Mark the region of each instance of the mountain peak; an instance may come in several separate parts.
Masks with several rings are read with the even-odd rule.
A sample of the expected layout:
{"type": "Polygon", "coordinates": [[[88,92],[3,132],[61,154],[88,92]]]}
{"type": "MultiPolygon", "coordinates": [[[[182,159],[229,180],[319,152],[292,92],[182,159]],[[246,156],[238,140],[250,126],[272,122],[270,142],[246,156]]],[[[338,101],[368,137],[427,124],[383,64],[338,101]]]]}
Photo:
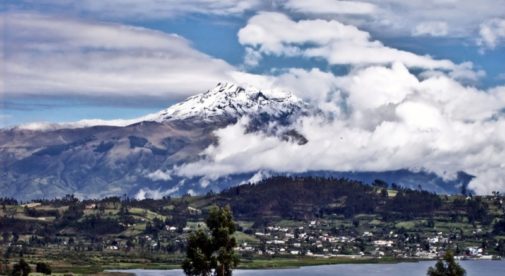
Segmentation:
{"type": "Polygon", "coordinates": [[[301,112],[306,108],[306,104],[300,99],[291,93],[278,91],[262,90],[250,86],[245,87],[229,82],[218,83],[216,87],[205,92],[188,98],[184,101],[176,104],[156,114],[154,121],[165,121],[195,119],[209,122],[227,120],[225,121],[235,120],[243,116],[266,116],[276,118],[281,118],[292,114],[301,112]]]}

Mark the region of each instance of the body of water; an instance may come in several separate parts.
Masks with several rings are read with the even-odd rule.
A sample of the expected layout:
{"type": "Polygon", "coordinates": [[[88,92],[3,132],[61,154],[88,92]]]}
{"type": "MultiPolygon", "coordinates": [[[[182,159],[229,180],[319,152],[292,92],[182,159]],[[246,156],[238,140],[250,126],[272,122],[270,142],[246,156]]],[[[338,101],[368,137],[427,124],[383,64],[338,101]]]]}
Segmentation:
{"type": "MultiPolygon", "coordinates": [[[[258,270],[235,270],[233,274],[241,276],[256,276],[263,275],[286,276],[299,276],[303,275],[326,276],[335,276],[333,275],[344,276],[372,275],[387,276],[425,276],[429,267],[434,265],[436,261],[422,261],[424,262],[410,263],[384,264],[344,264],[334,265],[312,266],[297,268],[280,269],[258,270]]],[[[458,262],[466,269],[468,276],[490,276],[505,275],[505,261],[493,261],[473,260],[471,261],[462,261],[458,262]]],[[[124,272],[134,273],[139,276],[159,276],[163,275],[172,276],[180,276],[185,274],[180,270],[145,270],[140,269],[136,270],[124,270],[124,272]]]]}

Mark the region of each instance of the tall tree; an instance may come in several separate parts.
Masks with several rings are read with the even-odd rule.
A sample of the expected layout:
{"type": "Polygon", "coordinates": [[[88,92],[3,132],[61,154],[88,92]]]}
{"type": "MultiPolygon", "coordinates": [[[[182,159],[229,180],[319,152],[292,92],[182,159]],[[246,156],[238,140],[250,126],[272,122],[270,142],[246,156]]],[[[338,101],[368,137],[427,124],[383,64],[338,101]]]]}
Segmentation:
{"type": "Polygon", "coordinates": [[[428,270],[427,275],[430,276],[462,276],[466,275],[466,271],[455,261],[452,252],[448,251],[444,254],[443,260],[438,260],[434,267],[430,267],[428,270]]]}
{"type": "Polygon", "coordinates": [[[211,257],[212,255],[212,249],[211,240],[207,233],[202,230],[198,230],[190,235],[187,246],[186,257],[182,265],[184,272],[188,275],[200,275],[204,276],[211,275],[212,269],[211,257]]]}
{"type": "Polygon", "coordinates": [[[29,265],[24,259],[20,259],[18,263],[14,265],[11,274],[13,276],[28,276],[31,272],[32,271],[30,266],[29,265]]]}
{"type": "Polygon", "coordinates": [[[210,210],[209,214],[206,220],[208,231],[200,230],[193,232],[188,239],[186,258],[181,266],[187,275],[201,275],[205,276],[209,275],[224,276],[228,276],[232,275],[232,269],[237,266],[239,260],[234,251],[236,244],[236,239],[232,236],[235,231],[235,225],[231,211],[229,207],[220,208],[214,205],[210,210]]]}

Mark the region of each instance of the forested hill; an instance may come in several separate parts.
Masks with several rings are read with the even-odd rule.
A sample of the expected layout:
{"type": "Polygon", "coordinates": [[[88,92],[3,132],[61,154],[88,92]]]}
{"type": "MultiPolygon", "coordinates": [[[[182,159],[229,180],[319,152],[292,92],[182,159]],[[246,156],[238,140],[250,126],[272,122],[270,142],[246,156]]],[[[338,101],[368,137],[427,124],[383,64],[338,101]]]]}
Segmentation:
{"type": "Polygon", "coordinates": [[[327,215],[343,215],[348,218],[356,214],[387,213],[391,215],[409,216],[429,214],[435,211],[444,209],[442,197],[428,191],[404,189],[395,185],[391,187],[385,182],[377,180],[370,186],[359,182],[346,179],[320,178],[314,177],[273,177],[262,181],[256,184],[248,184],[234,187],[212,197],[214,202],[218,204],[229,204],[239,218],[267,217],[293,219],[304,219],[327,215]]]}
{"type": "MultiPolygon", "coordinates": [[[[80,224],[91,219],[98,223],[105,222],[110,226],[116,223],[121,225],[119,233],[125,224],[132,223],[137,218],[128,210],[143,210],[154,213],[165,218],[164,224],[184,226],[188,222],[202,219],[211,205],[230,205],[235,217],[240,220],[254,222],[256,226],[282,220],[309,220],[317,218],[338,218],[351,219],[358,214],[371,214],[376,215],[387,221],[421,218],[428,219],[436,215],[451,220],[490,225],[496,219],[500,219],[503,212],[501,196],[475,197],[439,195],[425,191],[406,189],[377,180],[370,186],[353,180],[313,177],[272,177],[255,184],[246,184],[228,189],[218,194],[209,193],[204,196],[194,196],[186,195],[182,197],[138,200],[126,198],[112,197],[99,200],[90,200],[80,201],[72,196],[68,196],[62,199],[36,201],[16,210],[23,212],[18,216],[15,212],[9,215],[9,208],[4,206],[19,205],[14,199],[2,199],[3,210],[0,214],[0,228],[8,231],[14,223],[21,224],[28,217],[37,217],[41,227],[47,221],[52,221],[53,231],[60,232],[70,227],[75,231],[87,228],[80,224]],[[103,212],[109,208],[115,209],[111,216],[103,212]]],[[[38,229],[34,222],[30,220],[30,229],[38,229]]]]}

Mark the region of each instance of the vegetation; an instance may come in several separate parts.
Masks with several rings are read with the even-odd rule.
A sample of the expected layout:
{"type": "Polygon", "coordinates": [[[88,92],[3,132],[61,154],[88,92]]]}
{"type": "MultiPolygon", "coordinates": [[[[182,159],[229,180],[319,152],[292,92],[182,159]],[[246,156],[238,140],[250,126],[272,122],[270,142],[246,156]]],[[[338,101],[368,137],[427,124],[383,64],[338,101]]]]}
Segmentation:
{"type": "Polygon", "coordinates": [[[429,267],[427,275],[430,276],[462,276],[466,275],[466,271],[455,261],[452,252],[448,251],[444,254],[443,260],[438,260],[434,267],[429,267]]]}
{"type": "Polygon", "coordinates": [[[31,271],[31,267],[29,265],[24,259],[20,259],[18,263],[14,265],[11,274],[13,276],[27,276],[29,275],[31,271]]]}
{"type": "Polygon", "coordinates": [[[181,266],[187,275],[210,275],[214,269],[214,275],[221,276],[228,276],[232,274],[232,269],[237,266],[239,260],[234,251],[234,247],[237,245],[234,237],[232,236],[235,231],[235,224],[233,220],[231,211],[229,207],[220,208],[216,206],[212,206],[208,216],[206,222],[210,235],[204,230],[200,229],[190,235],[186,252],[186,258],[181,266]]]}
{"type": "Polygon", "coordinates": [[[53,272],[52,271],[49,265],[45,263],[41,262],[40,262],[36,264],[36,272],[44,274],[49,275],[53,272]]]}
{"type": "Polygon", "coordinates": [[[433,259],[449,249],[460,257],[471,258],[481,255],[505,256],[505,197],[498,193],[488,196],[456,195],[438,195],[420,190],[406,189],[377,180],[371,186],[352,180],[310,177],[274,177],[253,185],[248,184],[231,188],[218,194],[210,193],[204,196],[185,196],[170,198],[136,200],[125,197],[111,197],[98,200],[80,200],[70,195],[59,199],[20,203],[13,199],[0,198],[0,274],[10,275],[15,266],[19,270],[19,260],[23,259],[35,269],[37,263],[48,263],[53,273],[75,272],[89,274],[116,268],[138,268],[169,269],[178,268],[185,259],[201,257],[204,265],[194,271],[209,271],[219,266],[225,270],[235,266],[236,256],[241,260],[237,267],[248,268],[273,267],[328,263],[415,260],[426,258],[433,259]],[[210,220],[215,209],[211,206],[229,206],[236,221],[224,219],[210,220]],[[220,252],[214,241],[220,239],[221,233],[212,231],[224,227],[215,221],[227,221],[227,234],[222,239],[230,245],[220,252]],[[236,255],[230,255],[229,248],[235,248],[236,255]]]}

